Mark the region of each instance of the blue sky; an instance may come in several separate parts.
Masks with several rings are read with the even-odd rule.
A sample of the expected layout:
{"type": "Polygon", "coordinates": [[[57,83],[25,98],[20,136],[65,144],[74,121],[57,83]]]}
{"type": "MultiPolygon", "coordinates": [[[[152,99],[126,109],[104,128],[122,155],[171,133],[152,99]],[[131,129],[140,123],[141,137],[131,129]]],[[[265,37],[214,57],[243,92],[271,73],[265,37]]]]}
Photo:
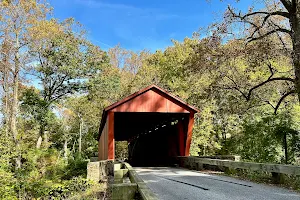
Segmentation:
{"type": "MultiPolygon", "coordinates": [[[[171,44],[171,39],[182,40],[186,37],[191,37],[193,32],[197,31],[201,27],[209,25],[220,17],[225,10],[228,4],[234,3],[234,0],[229,0],[222,2],[218,0],[212,0],[208,1],[204,0],[122,0],[49,0],[50,5],[54,8],[54,17],[62,20],[69,17],[74,17],[76,21],[80,22],[88,32],[88,37],[93,43],[98,45],[105,50],[118,44],[125,48],[136,51],[146,49],[153,51],[157,49],[163,49],[171,44]]],[[[244,10],[248,9],[249,1],[243,1],[243,3],[235,4],[235,7],[244,10]]]]}

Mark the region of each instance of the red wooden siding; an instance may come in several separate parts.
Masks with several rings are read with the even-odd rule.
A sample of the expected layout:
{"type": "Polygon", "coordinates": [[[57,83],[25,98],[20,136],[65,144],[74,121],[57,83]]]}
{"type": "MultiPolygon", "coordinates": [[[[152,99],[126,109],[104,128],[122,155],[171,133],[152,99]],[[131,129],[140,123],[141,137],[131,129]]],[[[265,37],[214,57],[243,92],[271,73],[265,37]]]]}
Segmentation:
{"type": "Polygon", "coordinates": [[[109,149],[108,154],[108,158],[109,160],[114,159],[115,148],[114,129],[114,112],[110,111],[108,114],[108,151],[109,149]]]}
{"type": "Polygon", "coordinates": [[[114,112],[167,112],[165,113],[172,112],[182,112],[186,113],[190,112],[188,111],[173,101],[160,94],[159,95],[157,91],[149,90],[148,91],[130,100],[125,103],[120,105],[112,110],[114,112]]]}
{"type": "Polygon", "coordinates": [[[185,156],[189,156],[190,152],[190,147],[192,139],[192,133],[194,122],[194,113],[190,113],[188,125],[187,138],[186,143],[185,156]]]}
{"type": "Polygon", "coordinates": [[[108,125],[109,119],[107,119],[104,127],[102,131],[102,132],[98,145],[98,159],[100,160],[104,160],[108,159],[108,141],[107,143],[108,139],[108,125]]]}

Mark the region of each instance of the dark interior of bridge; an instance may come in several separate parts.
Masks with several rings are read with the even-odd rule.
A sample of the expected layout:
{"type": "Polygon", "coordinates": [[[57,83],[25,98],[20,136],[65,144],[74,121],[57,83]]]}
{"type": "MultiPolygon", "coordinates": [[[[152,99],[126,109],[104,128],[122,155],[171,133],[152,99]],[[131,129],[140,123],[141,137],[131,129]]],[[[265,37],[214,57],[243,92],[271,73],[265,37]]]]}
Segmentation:
{"type": "Polygon", "coordinates": [[[115,141],[128,141],[128,162],[134,166],[166,166],[169,164],[173,157],[182,155],[184,153],[186,142],[189,113],[171,113],[127,112],[116,112],[115,114],[114,127],[115,141]]]}

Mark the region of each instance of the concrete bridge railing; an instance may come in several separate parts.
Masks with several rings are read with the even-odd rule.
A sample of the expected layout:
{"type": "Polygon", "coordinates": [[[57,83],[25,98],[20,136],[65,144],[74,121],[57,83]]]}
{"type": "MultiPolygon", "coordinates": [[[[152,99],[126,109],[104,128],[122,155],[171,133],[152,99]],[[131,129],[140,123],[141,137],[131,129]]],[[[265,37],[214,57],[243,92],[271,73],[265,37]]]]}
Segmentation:
{"type": "Polygon", "coordinates": [[[87,168],[87,178],[96,182],[104,181],[108,183],[109,199],[116,200],[134,200],[132,199],[151,200],[156,200],[158,199],[155,194],[151,191],[144,181],[140,178],[136,172],[127,162],[121,162],[106,160],[104,161],[89,162],[87,168]]]}
{"type": "Polygon", "coordinates": [[[212,159],[206,158],[194,157],[190,156],[192,157],[177,157],[177,161],[180,166],[186,168],[198,170],[202,170],[204,167],[204,165],[216,166],[223,167],[226,169],[244,169],[254,171],[262,171],[272,173],[272,176],[275,183],[279,183],[282,182],[282,174],[293,175],[300,175],[300,166],[287,165],[275,164],[260,163],[248,162],[243,162],[228,160],[212,159]]]}

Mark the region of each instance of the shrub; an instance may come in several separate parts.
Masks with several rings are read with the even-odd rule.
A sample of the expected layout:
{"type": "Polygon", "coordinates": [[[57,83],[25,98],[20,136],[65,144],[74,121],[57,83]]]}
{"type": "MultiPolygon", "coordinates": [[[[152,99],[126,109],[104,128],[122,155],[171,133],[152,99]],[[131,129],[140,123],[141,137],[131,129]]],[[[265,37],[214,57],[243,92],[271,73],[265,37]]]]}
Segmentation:
{"type": "Polygon", "coordinates": [[[87,173],[87,166],[88,160],[83,159],[79,154],[78,154],[68,160],[68,162],[67,166],[65,168],[65,172],[62,178],[65,179],[69,180],[70,179],[73,177],[82,176],[82,177],[86,177],[87,173]]]}

